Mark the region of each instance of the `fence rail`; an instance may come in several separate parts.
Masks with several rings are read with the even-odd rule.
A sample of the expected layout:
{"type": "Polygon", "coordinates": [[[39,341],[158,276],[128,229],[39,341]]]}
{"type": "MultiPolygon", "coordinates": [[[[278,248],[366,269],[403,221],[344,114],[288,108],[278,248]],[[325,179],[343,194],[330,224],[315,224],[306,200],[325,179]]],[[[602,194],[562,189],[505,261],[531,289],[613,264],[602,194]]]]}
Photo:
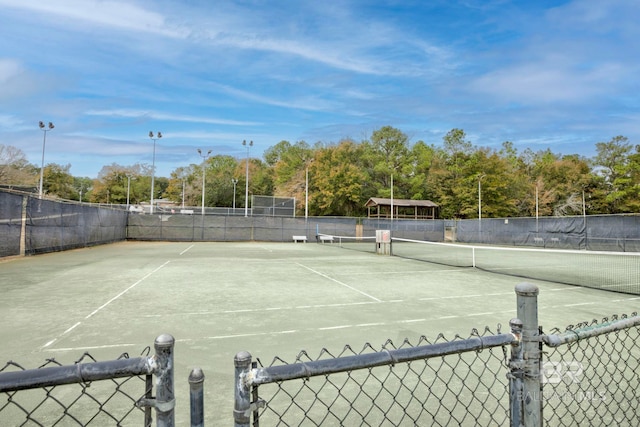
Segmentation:
{"type": "Polygon", "coordinates": [[[635,392],[640,385],[640,337],[638,331],[640,319],[636,314],[571,326],[564,330],[545,335],[538,323],[538,286],[522,283],[516,286],[517,302],[517,317],[509,321],[511,332],[493,334],[487,328],[482,336],[476,333],[469,338],[402,348],[384,348],[380,351],[344,354],[334,357],[323,349],[320,359],[309,360],[307,353],[301,353],[295,363],[289,364],[278,358],[270,367],[258,367],[251,354],[243,350],[235,356],[235,398],[233,414],[236,427],[258,426],[261,421],[276,425],[308,424],[373,425],[504,425],[508,423],[512,426],[576,425],[597,420],[594,425],[640,425],[640,401],[635,392]]]}
{"type": "MultiPolygon", "coordinates": [[[[89,356],[85,354],[75,365],[44,366],[38,369],[24,369],[16,363],[9,362],[0,371],[0,392],[6,396],[6,401],[0,399],[0,417],[5,425],[38,425],[42,426],[57,425],[121,425],[126,420],[128,424],[140,413],[141,425],[152,426],[151,408],[155,409],[157,427],[170,427],[175,425],[173,383],[173,337],[165,334],[156,338],[154,345],[155,355],[129,358],[125,355],[116,360],[100,362],[80,363],[89,356]],[[73,384],[81,385],[75,392],[67,387],[73,384]],[[99,387],[95,383],[110,380],[105,387],[99,387]],[[157,377],[154,387],[153,376],[157,377]],[[9,371],[16,368],[20,370],[9,371]]],[[[46,364],[58,364],[53,359],[46,364]]]]}
{"type": "MultiPolygon", "coordinates": [[[[235,355],[233,423],[237,426],[258,426],[260,422],[277,425],[508,425],[522,427],[549,425],[640,425],[640,401],[637,394],[640,382],[640,317],[635,313],[574,325],[544,333],[538,321],[538,287],[522,282],[516,286],[517,317],[509,321],[510,333],[473,330],[468,339],[457,336],[448,341],[442,334],[432,341],[422,336],[416,346],[406,340],[397,347],[389,340],[379,350],[367,343],[360,352],[347,345],[337,356],[324,349],[315,360],[306,352],[301,352],[292,364],[276,357],[270,366],[260,366],[247,351],[235,355]]],[[[0,419],[3,425],[151,425],[154,412],[157,426],[170,427],[175,425],[175,403],[173,371],[174,338],[169,335],[160,335],[154,342],[155,354],[132,358],[125,355],[117,360],[86,363],[87,353],[76,364],[65,366],[51,359],[41,368],[27,370],[11,361],[0,369],[0,419]]],[[[204,426],[204,373],[194,368],[189,377],[192,427],[204,426]]],[[[215,402],[208,410],[219,411],[215,402]]]]}

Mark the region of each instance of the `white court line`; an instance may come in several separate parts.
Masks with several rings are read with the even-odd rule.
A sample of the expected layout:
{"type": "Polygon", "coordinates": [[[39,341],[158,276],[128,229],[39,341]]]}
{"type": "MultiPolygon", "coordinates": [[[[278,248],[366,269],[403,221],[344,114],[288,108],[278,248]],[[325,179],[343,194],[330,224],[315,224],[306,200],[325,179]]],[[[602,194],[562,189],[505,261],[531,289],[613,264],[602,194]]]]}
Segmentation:
{"type": "Polygon", "coordinates": [[[183,255],[184,254],[194,247],[194,245],[192,245],[190,246],[181,252],[180,253],[179,255],[183,255]]]}
{"type": "MultiPolygon", "coordinates": [[[[145,314],[141,317],[166,317],[170,315],[181,316],[194,316],[222,314],[254,313],[270,311],[298,310],[302,309],[306,310],[311,309],[335,307],[347,307],[365,305],[378,304],[378,302],[366,301],[364,302],[342,303],[311,305],[307,305],[284,307],[256,308],[216,311],[206,311],[188,312],[184,313],[180,312],[176,312],[161,314],[145,314]]],[[[396,300],[387,302],[400,303],[405,302],[402,300],[396,300]]]]}
{"type": "MultiPolygon", "coordinates": [[[[86,320],[90,318],[125,294],[146,279],[167,265],[171,261],[166,261],[166,262],[143,277],[105,303],[89,314],[83,319],[86,320]]],[[[40,348],[40,350],[44,349],[50,346],[64,336],[83,323],[78,321],[76,324],[64,331],[64,332],[48,342],[40,348]]]]}
{"type": "Polygon", "coordinates": [[[566,304],[561,307],[571,307],[587,305],[592,305],[596,303],[594,302],[585,302],[583,303],[566,304]]]}
{"type": "MultiPolygon", "coordinates": [[[[320,331],[334,331],[343,329],[382,326],[386,326],[399,325],[411,323],[430,322],[457,318],[476,315],[482,315],[487,313],[479,313],[462,316],[453,315],[437,317],[430,319],[425,318],[415,319],[409,319],[386,322],[359,324],[349,324],[315,328],[310,328],[298,330],[288,330],[261,332],[239,333],[235,334],[176,339],[175,343],[189,343],[196,342],[200,343],[204,340],[217,340],[232,339],[254,337],[260,337],[301,333],[307,334],[320,331]]],[[[110,345],[90,347],[83,347],[56,349],[51,349],[51,351],[73,351],[130,346],[134,346],[134,344],[120,344],[118,345],[110,345]]],[[[511,312],[514,310],[508,310],[507,312],[511,312]]]]}
{"type": "Polygon", "coordinates": [[[71,351],[76,352],[80,350],[86,350],[84,351],[92,350],[112,348],[129,347],[135,347],[141,344],[123,343],[121,344],[102,345],[98,346],[77,347],[59,348],[54,348],[47,350],[54,352],[69,352],[71,351]]]}
{"type": "Polygon", "coordinates": [[[129,287],[112,298],[104,304],[85,317],[85,320],[93,316],[113,302],[118,299],[143,281],[167,265],[171,261],[166,261],[166,262],[140,279],[129,287]]]}
{"type": "Polygon", "coordinates": [[[383,301],[366,293],[353,287],[346,284],[330,277],[324,274],[304,265],[300,263],[295,263],[298,265],[312,272],[341,285],[359,293],[367,297],[372,299],[377,302],[381,302],[383,301]]]}

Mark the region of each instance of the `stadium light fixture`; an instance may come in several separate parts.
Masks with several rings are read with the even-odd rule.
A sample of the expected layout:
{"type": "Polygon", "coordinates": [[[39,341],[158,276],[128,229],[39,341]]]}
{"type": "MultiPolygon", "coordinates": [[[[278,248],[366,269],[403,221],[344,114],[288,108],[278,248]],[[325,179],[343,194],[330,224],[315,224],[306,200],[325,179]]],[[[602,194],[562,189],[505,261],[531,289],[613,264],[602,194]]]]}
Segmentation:
{"type": "Polygon", "coordinates": [[[205,216],[205,169],[206,161],[209,157],[212,151],[213,150],[207,150],[209,151],[205,154],[204,155],[201,149],[197,149],[198,154],[203,158],[202,171],[202,207],[201,214],[205,216]]]}
{"type": "Polygon", "coordinates": [[[150,214],[153,214],[154,206],[154,189],[155,167],[155,154],[156,140],[162,138],[162,132],[157,132],[156,136],[151,130],[148,135],[153,141],[153,149],[152,166],[151,185],[150,208],[150,214]]]}
{"type": "Polygon", "coordinates": [[[42,153],[41,168],[40,172],[39,189],[39,198],[41,199],[43,195],[43,183],[44,161],[45,154],[46,136],[47,132],[54,129],[55,125],[49,121],[47,126],[43,121],[39,121],[39,128],[43,131],[44,134],[43,138],[42,153]]]}
{"type": "Polygon", "coordinates": [[[253,146],[253,142],[252,140],[247,144],[246,140],[243,140],[242,145],[247,147],[246,168],[246,173],[245,194],[245,217],[248,217],[248,195],[249,175],[249,151],[251,146],[253,146]]]}

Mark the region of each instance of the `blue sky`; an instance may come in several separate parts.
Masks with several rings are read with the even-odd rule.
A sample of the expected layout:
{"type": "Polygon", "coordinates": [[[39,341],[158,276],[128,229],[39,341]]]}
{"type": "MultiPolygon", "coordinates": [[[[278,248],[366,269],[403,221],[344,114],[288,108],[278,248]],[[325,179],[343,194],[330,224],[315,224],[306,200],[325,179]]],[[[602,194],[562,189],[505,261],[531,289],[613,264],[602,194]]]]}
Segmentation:
{"type": "Polygon", "coordinates": [[[345,138],[366,139],[378,128],[389,125],[406,132],[412,143],[421,140],[438,146],[449,129],[462,128],[474,145],[499,148],[504,141],[512,141],[518,150],[551,148],[556,153],[594,156],[596,143],[621,134],[640,144],[640,4],[637,0],[517,1],[469,0],[329,0],[325,1],[123,0],[0,0],[0,144],[16,146],[25,152],[29,161],[39,166],[43,139],[37,121],[54,122],[55,129],[47,134],[45,163],[71,164],[72,175],[95,177],[104,165],[152,163],[153,144],[147,135],[150,130],[164,133],[156,148],[156,167],[158,176],[168,176],[175,168],[201,162],[196,149],[243,158],[247,153],[241,141],[254,140],[251,157],[261,157],[264,150],[283,140],[333,143],[345,138]]]}

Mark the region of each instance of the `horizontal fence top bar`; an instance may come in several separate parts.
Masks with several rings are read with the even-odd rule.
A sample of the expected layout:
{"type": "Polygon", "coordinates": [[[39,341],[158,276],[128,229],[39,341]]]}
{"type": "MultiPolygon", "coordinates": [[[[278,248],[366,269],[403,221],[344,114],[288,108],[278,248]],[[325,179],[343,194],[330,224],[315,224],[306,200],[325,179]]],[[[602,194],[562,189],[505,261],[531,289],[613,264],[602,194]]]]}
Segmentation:
{"type": "Polygon", "coordinates": [[[153,374],[157,368],[156,356],[149,356],[117,360],[50,367],[9,372],[0,372],[0,392],[7,392],[62,385],[84,383],[109,379],[153,374]]]}
{"type": "Polygon", "coordinates": [[[640,326],[640,316],[635,316],[621,319],[601,324],[573,330],[569,330],[559,334],[543,335],[542,340],[545,344],[551,347],[555,347],[602,335],[635,327],[640,326]]]}
{"type": "Polygon", "coordinates": [[[458,340],[415,347],[389,350],[373,353],[349,356],[306,362],[300,362],[287,365],[273,366],[253,369],[245,380],[252,385],[265,384],[288,380],[309,378],[310,377],[369,368],[443,356],[460,353],[510,345],[518,342],[518,337],[513,334],[500,334],[481,337],[473,337],[463,340],[458,340]]]}

